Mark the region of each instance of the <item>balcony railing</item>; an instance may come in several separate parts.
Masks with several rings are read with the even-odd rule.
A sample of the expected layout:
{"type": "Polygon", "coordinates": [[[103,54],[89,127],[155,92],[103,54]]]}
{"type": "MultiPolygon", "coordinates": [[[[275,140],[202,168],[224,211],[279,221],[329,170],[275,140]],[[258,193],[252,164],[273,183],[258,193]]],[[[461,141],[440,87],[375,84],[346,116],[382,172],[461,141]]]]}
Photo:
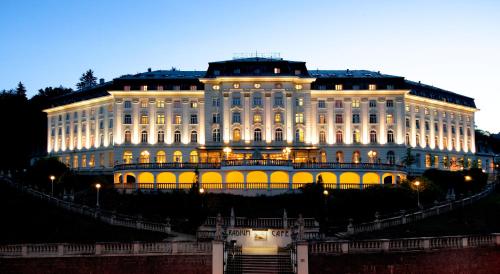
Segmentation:
{"type": "Polygon", "coordinates": [[[295,163],[289,160],[259,159],[261,160],[253,159],[245,159],[243,160],[224,160],[219,163],[144,163],[122,164],[116,165],[114,168],[115,171],[139,169],[215,169],[219,169],[222,167],[246,167],[269,166],[273,166],[290,167],[294,169],[361,169],[384,170],[396,170],[401,171],[405,169],[405,166],[379,163],[341,163],[335,162],[313,163],[295,163]]]}

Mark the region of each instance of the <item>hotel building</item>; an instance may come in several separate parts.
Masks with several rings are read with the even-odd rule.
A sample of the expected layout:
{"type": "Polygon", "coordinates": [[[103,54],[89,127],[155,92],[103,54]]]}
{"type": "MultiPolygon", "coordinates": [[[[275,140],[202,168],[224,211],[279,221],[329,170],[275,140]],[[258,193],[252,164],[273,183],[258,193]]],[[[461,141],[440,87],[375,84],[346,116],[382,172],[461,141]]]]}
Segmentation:
{"type": "Polygon", "coordinates": [[[364,70],[308,70],[305,63],[273,58],[243,58],[209,63],[207,71],[160,70],[122,76],[108,82],[101,81],[97,86],[58,98],[52,107],[45,110],[48,116],[48,153],[78,172],[114,174],[115,187],[130,189],[164,189],[189,188],[197,176],[203,187],[213,191],[258,189],[263,190],[284,190],[295,189],[307,183],[322,181],[328,188],[347,188],[397,183],[409,173],[420,173],[429,168],[456,170],[478,166],[488,172],[494,170],[492,157],[476,155],[474,131],[474,115],[477,110],[473,99],[451,92],[400,77],[364,70]],[[415,161],[407,168],[402,165],[409,149],[415,161]]]}

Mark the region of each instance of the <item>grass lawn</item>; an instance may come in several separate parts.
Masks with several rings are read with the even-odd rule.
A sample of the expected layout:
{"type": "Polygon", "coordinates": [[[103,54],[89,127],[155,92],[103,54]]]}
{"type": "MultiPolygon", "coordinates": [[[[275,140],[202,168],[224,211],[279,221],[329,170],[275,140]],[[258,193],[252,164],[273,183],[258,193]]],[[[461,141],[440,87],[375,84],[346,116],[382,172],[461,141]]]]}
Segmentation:
{"type": "Polygon", "coordinates": [[[0,214],[2,221],[0,227],[0,244],[24,243],[71,242],[101,242],[124,241],[160,241],[166,238],[165,234],[161,233],[147,232],[112,226],[100,223],[90,218],[71,214],[63,210],[45,203],[25,194],[22,194],[0,182],[0,214]]]}
{"type": "Polygon", "coordinates": [[[452,212],[447,213],[443,215],[432,217],[419,222],[391,228],[381,231],[369,233],[364,233],[353,236],[353,238],[363,239],[374,238],[390,238],[413,237],[418,237],[448,235],[485,234],[490,233],[500,232],[500,188],[497,188],[493,194],[474,204],[461,209],[457,209],[452,212]]]}

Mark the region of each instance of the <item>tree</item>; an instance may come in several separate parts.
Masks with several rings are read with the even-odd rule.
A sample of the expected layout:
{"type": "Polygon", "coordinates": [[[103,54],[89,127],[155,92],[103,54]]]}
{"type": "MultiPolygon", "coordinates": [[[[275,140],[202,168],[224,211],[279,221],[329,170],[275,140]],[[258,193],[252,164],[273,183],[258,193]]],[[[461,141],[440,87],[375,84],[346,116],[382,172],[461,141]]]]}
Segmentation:
{"type": "Polygon", "coordinates": [[[16,90],[16,94],[23,97],[26,97],[26,89],[23,83],[21,82],[19,82],[17,87],[16,90]]]}
{"type": "Polygon", "coordinates": [[[92,87],[97,85],[97,77],[94,76],[94,72],[90,69],[89,70],[82,74],[82,75],[80,78],[80,82],[76,84],[76,87],[79,89],[84,89],[92,87]]]}
{"type": "Polygon", "coordinates": [[[405,167],[409,167],[413,164],[414,164],[416,160],[412,153],[412,149],[411,148],[407,148],[407,150],[406,154],[403,159],[402,162],[405,167]]]}

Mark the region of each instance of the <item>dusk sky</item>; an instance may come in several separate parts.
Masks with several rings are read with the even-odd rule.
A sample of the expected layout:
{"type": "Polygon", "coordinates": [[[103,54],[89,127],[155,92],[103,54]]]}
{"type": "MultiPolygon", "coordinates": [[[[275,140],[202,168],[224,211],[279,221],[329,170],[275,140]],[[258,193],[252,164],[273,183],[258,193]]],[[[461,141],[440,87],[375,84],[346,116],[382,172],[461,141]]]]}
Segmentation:
{"type": "Polygon", "coordinates": [[[309,69],[367,69],[401,76],[475,98],[479,111],[476,118],[477,127],[493,132],[500,132],[500,10],[500,1],[234,1],[41,1],[1,0],[0,5],[0,90],[14,88],[20,80],[25,83],[31,97],[41,88],[61,85],[74,88],[84,70],[93,69],[98,77],[108,80],[124,74],[143,72],[150,66],[153,70],[175,67],[184,70],[206,70],[208,62],[230,59],[238,52],[279,52],[284,59],[306,61],[309,69]]]}

